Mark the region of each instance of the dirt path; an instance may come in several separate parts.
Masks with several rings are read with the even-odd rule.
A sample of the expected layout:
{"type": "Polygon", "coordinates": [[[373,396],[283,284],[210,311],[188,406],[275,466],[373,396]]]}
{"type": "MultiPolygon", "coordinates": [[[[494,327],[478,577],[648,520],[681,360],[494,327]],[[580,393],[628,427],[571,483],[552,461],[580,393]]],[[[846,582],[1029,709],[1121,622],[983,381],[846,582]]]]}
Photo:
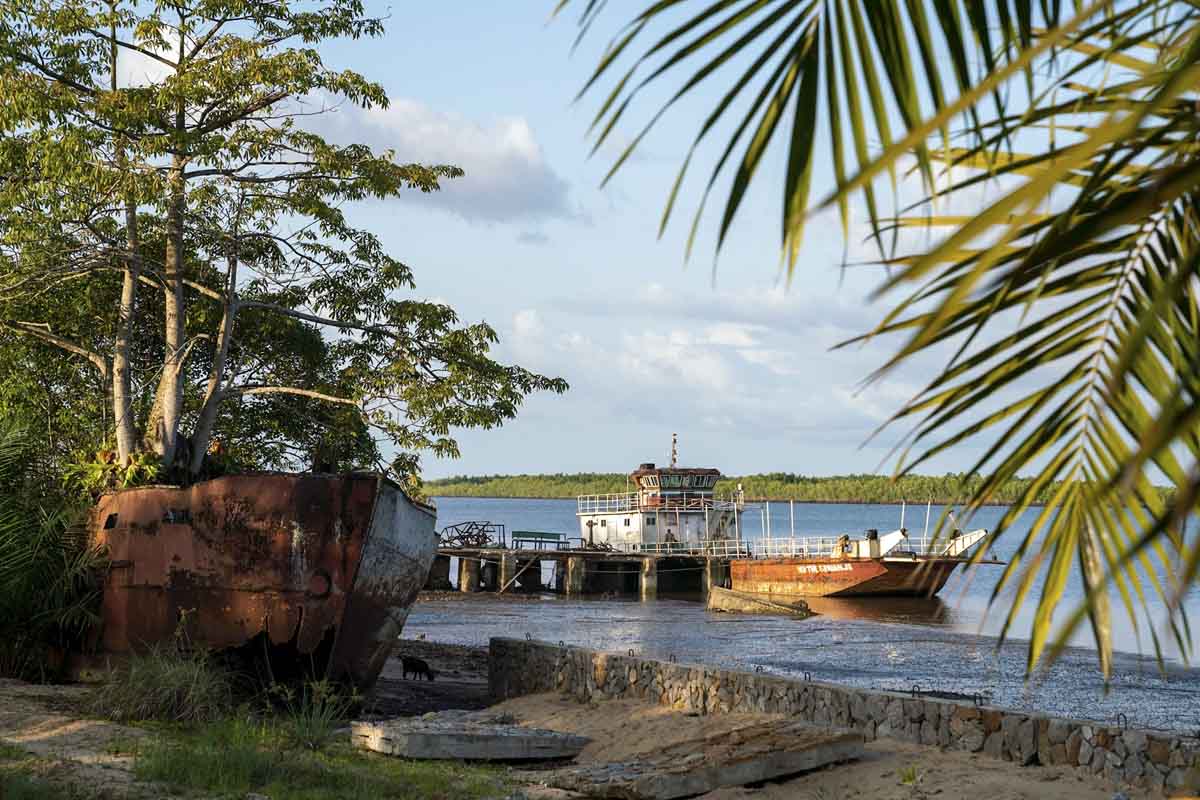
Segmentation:
{"type": "Polygon", "coordinates": [[[159,796],[153,785],[136,782],[133,775],[133,755],[139,742],[152,734],[139,729],[97,720],[80,718],[77,708],[89,690],[79,686],[42,686],[0,679],[0,742],[38,757],[37,770],[86,786],[94,791],[124,798],[159,796]]]}
{"type": "MultiPolygon", "coordinates": [[[[975,754],[925,747],[889,740],[867,743],[865,757],[857,762],[829,767],[788,780],[749,788],[724,789],[705,796],[708,800],[751,798],[755,800],[844,800],[852,798],[887,800],[1041,800],[1046,797],[1067,800],[1110,800],[1115,794],[1113,787],[1095,779],[1078,777],[1072,770],[1061,767],[1021,767],[975,754]]],[[[593,739],[578,758],[579,764],[630,760],[639,753],[657,751],[672,744],[722,732],[758,720],[776,719],[777,715],[734,714],[691,716],[664,707],[623,700],[583,705],[553,693],[511,699],[492,708],[513,715],[521,724],[583,735],[593,739]]],[[[1130,799],[1157,797],[1141,791],[1125,790],[1130,799]]]]}

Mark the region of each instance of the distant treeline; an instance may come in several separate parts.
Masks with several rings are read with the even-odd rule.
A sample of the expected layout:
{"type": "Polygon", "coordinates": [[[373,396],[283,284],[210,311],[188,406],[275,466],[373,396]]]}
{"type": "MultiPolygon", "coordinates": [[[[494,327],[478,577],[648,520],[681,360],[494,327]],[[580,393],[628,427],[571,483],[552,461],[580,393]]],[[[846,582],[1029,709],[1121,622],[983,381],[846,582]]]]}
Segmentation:
{"type": "MultiPolygon", "coordinates": [[[[747,499],[790,500],[811,502],[886,503],[911,502],[958,503],[970,497],[983,478],[976,474],[948,474],[940,476],[906,476],[894,481],[886,476],[868,474],[822,477],[785,473],[769,473],[725,478],[716,485],[717,495],[729,495],[741,483],[747,499]]],[[[619,473],[535,474],[516,475],[464,476],[428,481],[424,488],[429,495],[488,497],[570,498],[582,494],[603,494],[631,491],[626,475],[619,473]]],[[[991,501],[1000,504],[1013,503],[1021,497],[1030,484],[1030,479],[1013,479],[991,501]]],[[[1054,490],[1053,486],[1041,490],[1036,502],[1044,502],[1054,490]]]]}

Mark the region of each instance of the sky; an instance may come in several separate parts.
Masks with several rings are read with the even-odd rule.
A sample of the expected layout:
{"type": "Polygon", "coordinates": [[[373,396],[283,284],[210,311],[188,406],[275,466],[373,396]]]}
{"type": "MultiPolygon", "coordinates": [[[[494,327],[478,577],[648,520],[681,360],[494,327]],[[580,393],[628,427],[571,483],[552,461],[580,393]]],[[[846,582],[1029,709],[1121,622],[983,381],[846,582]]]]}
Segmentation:
{"type": "MultiPolygon", "coordinates": [[[[318,123],[330,138],[393,149],[401,160],[457,164],[467,173],[440,191],[355,208],[352,220],[380,235],[390,252],[414,269],[418,296],[449,303],[464,321],[486,320],[500,335],[496,358],[570,381],[567,394],[529,397],[518,417],[497,430],[459,432],[460,459],[424,458],[424,477],[523,472],[627,471],[646,461],[667,462],[672,432],[678,434],[681,463],[737,474],[782,471],[821,475],[891,470],[889,454],[906,428],[876,429],[940,367],[933,357],[914,362],[864,388],[863,382],[898,343],[884,340],[834,351],[835,344],[868,330],[887,312],[887,302],[869,300],[882,275],[876,267],[842,267],[871,255],[855,221],[848,251],[836,213],[819,213],[809,225],[799,263],[790,281],[779,266],[780,153],[771,153],[714,265],[713,235],[718,217],[707,215],[690,262],[684,263],[684,243],[702,183],[685,184],[678,216],[660,241],[657,227],[672,181],[696,130],[725,84],[715,82],[668,116],[612,181],[600,188],[618,149],[606,146],[589,158],[588,126],[600,96],[575,100],[607,40],[639,4],[615,3],[576,52],[574,16],[550,20],[551,1],[477,2],[368,4],[369,12],[387,16],[387,34],[379,40],[334,43],[321,49],[328,65],[356,70],[383,84],[392,101],[387,109],[360,110],[344,105],[318,123]]],[[[924,466],[925,473],[969,468],[980,450],[965,446],[924,466]]],[[[812,198],[822,197],[833,185],[827,156],[816,164],[812,198]]],[[[657,107],[651,98],[632,119],[639,123],[657,107]]]]}

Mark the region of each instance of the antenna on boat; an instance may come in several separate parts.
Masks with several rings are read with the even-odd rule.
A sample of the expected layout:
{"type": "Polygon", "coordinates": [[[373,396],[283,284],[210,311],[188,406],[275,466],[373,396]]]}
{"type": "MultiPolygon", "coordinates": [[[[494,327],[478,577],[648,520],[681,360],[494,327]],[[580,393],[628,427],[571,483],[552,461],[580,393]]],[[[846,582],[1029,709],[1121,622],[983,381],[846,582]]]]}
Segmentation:
{"type": "Polygon", "coordinates": [[[678,458],[677,449],[677,434],[673,432],[672,437],[671,460],[670,464],[672,468],[677,467],[678,458]]]}

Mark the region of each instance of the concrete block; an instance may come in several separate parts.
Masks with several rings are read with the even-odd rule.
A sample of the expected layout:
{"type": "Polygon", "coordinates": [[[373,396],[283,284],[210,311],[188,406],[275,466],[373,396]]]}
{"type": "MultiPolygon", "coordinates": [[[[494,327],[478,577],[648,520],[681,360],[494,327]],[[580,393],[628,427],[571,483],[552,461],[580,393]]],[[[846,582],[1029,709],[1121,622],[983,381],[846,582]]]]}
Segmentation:
{"type": "Polygon", "coordinates": [[[584,737],[515,725],[511,719],[482,712],[450,711],[409,718],[401,718],[376,722],[353,722],[351,728],[351,736],[354,746],[380,753],[414,759],[459,759],[508,761],[564,759],[574,758],[590,741],[584,737]]]}
{"type": "Polygon", "coordinates": [[[679,743],[663,750],[645,754],[636,761],[565,768],[549,775],[547,785],[596,797],[621,798],[628,800],[669,800],[703,794],[720,788],[759,783],[862,757],[863,737],[855,733],[821,731],[786,719],[771,722],[745,726],[720,735],[679,743]]]}

